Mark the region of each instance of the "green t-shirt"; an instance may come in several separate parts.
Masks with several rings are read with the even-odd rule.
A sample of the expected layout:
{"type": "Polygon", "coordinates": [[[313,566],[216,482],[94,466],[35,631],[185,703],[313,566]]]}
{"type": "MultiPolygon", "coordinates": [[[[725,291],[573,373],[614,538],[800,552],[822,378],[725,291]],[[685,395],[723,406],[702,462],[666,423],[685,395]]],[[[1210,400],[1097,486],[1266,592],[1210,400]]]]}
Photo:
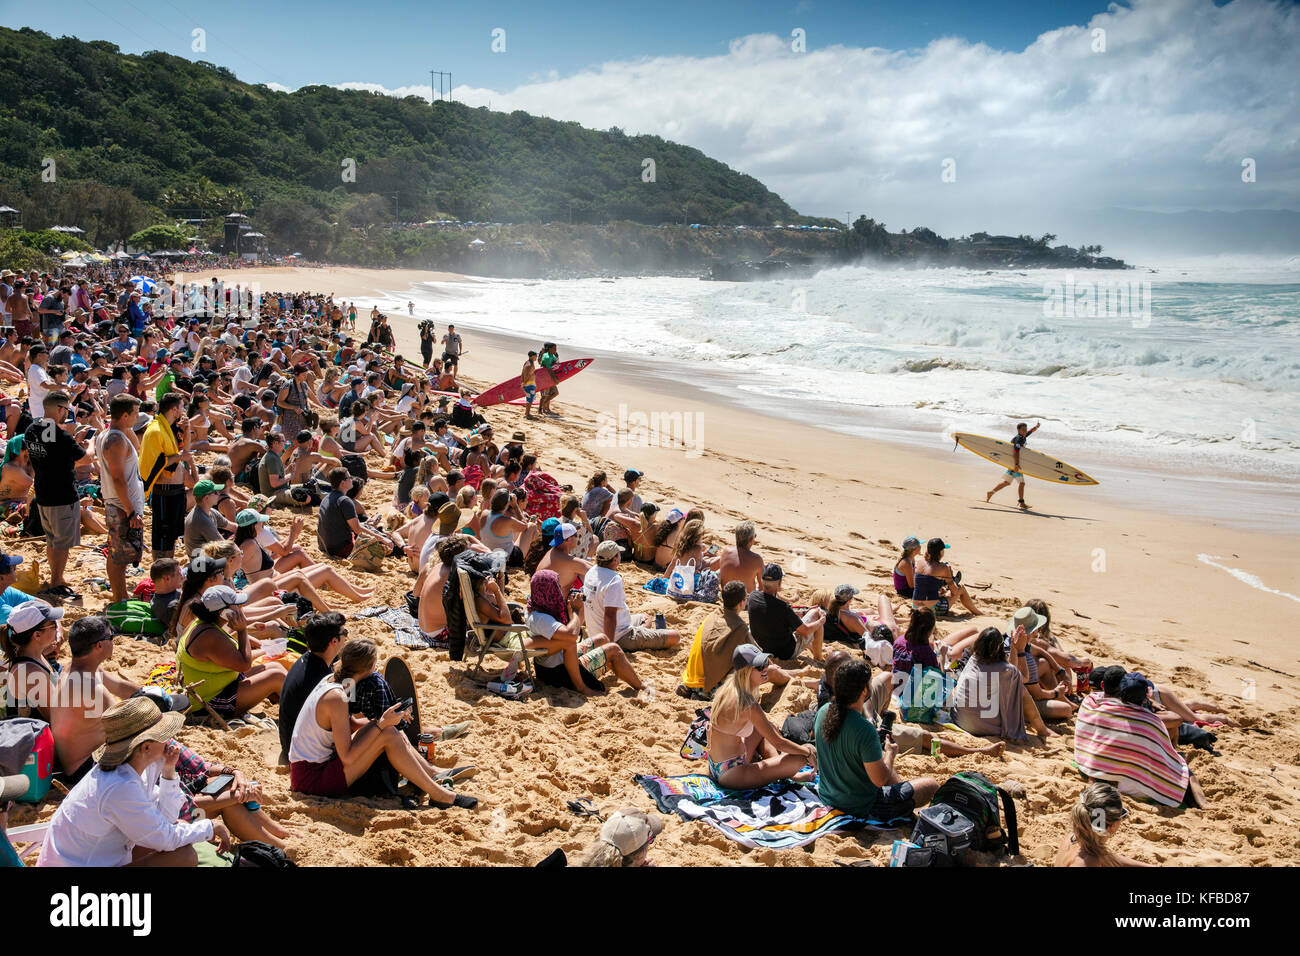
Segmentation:
{"type": "Polygon", "coordinates": [[[882,759],[878,730],[861,714],[851,710],[833,742],[825,740],[822,730],[829,708],[828,704],[821,707],[816,716],[814,732],[819,776],[817,786],[819,796],[827,805],[859,817],[869,817],[881,789],[871,781],[864,764],[882,759]]]}
{"type": "Polygon", "coordinates": [[[549,369],[556,363],[556,356],[546,351],[539,359],[539,364],[544,368],[549,369]]]}
{"type": "Polygon", "coordinates": [[[171,389],[172,384],[177,380],[175,376],[169,369],[163,375],[156,384],[155,393],[155,400],[160,401],[171,389]]]}

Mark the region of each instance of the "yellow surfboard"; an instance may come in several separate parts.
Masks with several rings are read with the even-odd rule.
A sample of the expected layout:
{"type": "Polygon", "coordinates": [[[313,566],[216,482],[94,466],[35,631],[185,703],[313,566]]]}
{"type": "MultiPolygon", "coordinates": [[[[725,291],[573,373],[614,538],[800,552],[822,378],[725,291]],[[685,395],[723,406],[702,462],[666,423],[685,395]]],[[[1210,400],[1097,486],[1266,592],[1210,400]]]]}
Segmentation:
{"type": "MultiPolygon", "coordinates": [[[[1098,481],[1070,464],[1028,448],[1021,448],[1019,473],[1046,481],[1081,485],[1097,485],[1098,481]]],[[[1015,449],[1009,442],[967,433],[953,433],[955,442],[973,453],[1009,470],[1014,468],[1015,449]]]]}

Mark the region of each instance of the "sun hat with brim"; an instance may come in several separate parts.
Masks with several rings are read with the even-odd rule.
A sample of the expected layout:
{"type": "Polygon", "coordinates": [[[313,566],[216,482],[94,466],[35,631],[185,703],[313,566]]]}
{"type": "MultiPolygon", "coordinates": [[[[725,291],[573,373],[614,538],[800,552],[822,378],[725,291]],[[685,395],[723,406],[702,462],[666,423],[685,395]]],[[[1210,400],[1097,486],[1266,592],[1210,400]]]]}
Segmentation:
{"type": "Polygon", "coordinates": [[[236,516],[236,525],[239,527],[247,527],[259,523],[269,522],[271,520],[270,516],[259,512],[251,508],[246,508],[239,511],[236,516]]]}
{"type": "Polygon", "coordinates": [[[31,631],[50,621],[60,620],[64,615],[64,609],[54,607],[43,600],[32,599],[12,607],[7,622],[12,633],[21,634],[31,631]]]}
{"type": "Polygon", "coordinates": [[[634,808],[629,808],[616,812],[602,826],[600,840],[614,847],[625,857],[633,856],[662,831],[664,827],[663,819],[658,814],[650,814],[634,808]]]}
{"type": "Polygon", "coordinates": [[[27,776],[22,774],[0,776],[0,801],[17,800],[26,794],[31,782],[27,776]]]}
{"type": "Polygon", "coordinates": [[[133,697],[113,705],[106,710],[100,721],[105,736],[105,745],[96,750],[94,756],[101,770],[113,770],[126,761],[139,745],[149,742],[166,743],[175,737],[185,722],[184,714],[171,712],[163,714],[152,699],[145,697],[133,697]]]}
{"type": "Polygon", "coordinates": [[[1032,607],[1023,606],[1015,612],[1008,627],[1008,633],[1014,634],[1017,628],[1023,626],[1027,634],[1032,634],[1047,623],[1047,618],[1037,613],[1032,607]]]}
{"type": "Polygon", "coordinates": [[[271,499],[265,495],[258,494],[250,497],[248,503],[248,509],[264,513],[271,506],[271,499]]]}
{"type": "Polygon", "coordinates": [[[441,506],[436,513],[437,525],[437,533],[441,535],[449,535],[455,532],[460,523],[461,511],[454,501],[449,500],[441,506]]]}
{"type": "Polygon", "coordinates": [[[512,432],[511,441],[513,443],[522,443],[526,441],[525,433],[521,431],[512,432]]]}

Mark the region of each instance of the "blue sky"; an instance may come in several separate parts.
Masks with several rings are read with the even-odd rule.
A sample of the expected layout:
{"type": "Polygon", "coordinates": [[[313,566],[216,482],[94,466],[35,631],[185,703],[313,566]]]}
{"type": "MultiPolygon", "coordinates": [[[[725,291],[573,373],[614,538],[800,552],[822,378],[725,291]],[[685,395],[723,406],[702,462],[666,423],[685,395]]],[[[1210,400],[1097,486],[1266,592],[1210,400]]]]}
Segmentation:
{"type": "Polygon", "coordinates": [[[151,0],[0,0],[0,23],[113,42],[130,54],[156,49],[224,65],[243,79],[286,90],[323,83],[396,95],[430,95],[429,69],[451,70],[457,101],[658,136],[690,145],[765,183],[803,214],[840,217],[865,213],[895,229],[928,226],[943,234],[1053,232],[1070,245],[1114,240],[1097,226],[1114,207],[1150,211],[1300,209],[1300,6],[1293,0],[1131,0],[1123,4],[1072,0],[1011,0],[995,4],[952,0],[765,0],[507,3],[322,2],[151,0]],[[492,53],[492,30],[505,30],[505,53],[492,53]],[[191,52],[193,30],[205,30],[206,51],[191,52]],[[805,30],[806,48],[794,49],[791,32],[805,30]]]}
{"type": "Polygon", "coordinates": [[[435,3],[428,0],[362,3],[357,0],[232,0],[218,4],[179,0],[43,0],[39,3],[0,1],[0,22],[9,27],[27,26],[52,34],[111,41],[130,54],[158,50],[224,65],[248,82],[276,83],[293,88],[313,83],[374,82],[390,88],[429,84],[428,69],[452,71],[454,83],[506,89],[556,72],[564,75],[608,61],[667,55],[710,56],[725,52],[731,40],[759,32],[788,37],[795,28],[804,29],[810,51],[834,45],[902,50],[922,47],[938,37],[957,36],[1001,50],[1021,50],[1047,29],[1084,22],[1107,8],[1105,0],[1010,0],[978,4],[967,0],[850,0],[753,0],[562,2],[435,3]],[[505,29],[505,54],[491,52],[492,29],[505,29]],[[206,30],[207,52],[191,52],[194,28],[206,30]]]}

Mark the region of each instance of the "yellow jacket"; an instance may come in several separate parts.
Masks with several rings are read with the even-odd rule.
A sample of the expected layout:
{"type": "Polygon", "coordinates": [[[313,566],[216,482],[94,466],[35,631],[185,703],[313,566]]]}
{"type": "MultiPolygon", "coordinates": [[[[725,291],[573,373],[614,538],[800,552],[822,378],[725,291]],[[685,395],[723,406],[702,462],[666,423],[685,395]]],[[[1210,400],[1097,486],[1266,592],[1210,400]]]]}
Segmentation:
{"type": "Polygon", "coordinates": [[[179,446],[173,428],[160,413],[154,417],[144,432],[139,453],[140,470],[144,485],[145,496],[149,495],[156,480],[164,473],[170,474],[177,465],[166,466],[166,457],[179,454],[179,446]]]}

